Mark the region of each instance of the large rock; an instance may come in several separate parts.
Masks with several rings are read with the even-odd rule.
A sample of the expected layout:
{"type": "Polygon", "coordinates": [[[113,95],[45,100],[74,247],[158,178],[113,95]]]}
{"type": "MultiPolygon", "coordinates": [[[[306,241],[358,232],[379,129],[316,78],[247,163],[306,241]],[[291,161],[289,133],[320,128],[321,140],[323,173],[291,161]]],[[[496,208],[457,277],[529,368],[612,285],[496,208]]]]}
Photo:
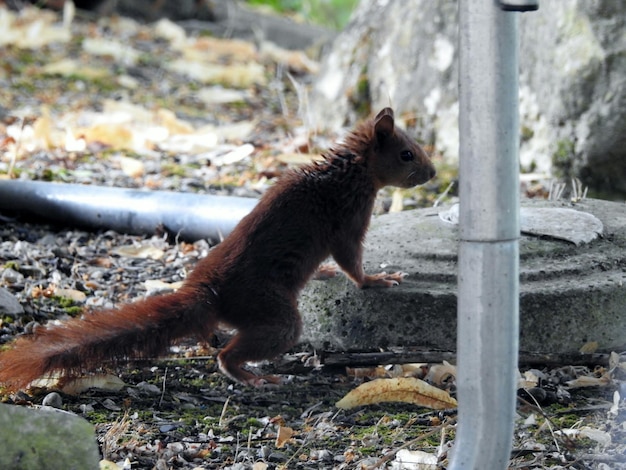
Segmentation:
{"type": "Polygon", "coordinates": [[[29,409],[23,407],[0,404],[0,445],[2,449],[0,453],[0,468],[5,469],[36,470],[42,469],[55,470],[81,470],[98,469],[100,459],[94,428],[84,419],[69,413],[47,408],[29,409]]]}
{"type": "MultiPolygon", "coordinates": [[[[402,285],[393,288],[358,290],[344,275],[327,281],[313,281],[307,286],[300,299],[305,326],[302,340],[324,350],[369,350],[397,346],[454,351],[456,347],[457,261],[458,227],[439,217],[439,208],[403,212],[374,218],[367,239],[364,260],[367,272],[402,270],[410,274],[402,285]]],[[[597,341],[602,351],[623,350],[626,345],[626,205],[598,200],[584,200],[576,204],[545,201],[526,201],[523,205],[525,230],[545,236],[523,235],[520,240],[520,350],[533,353],[576,353],[586,342],[597,341]]]]}
{"type": "MultiPolygon", "coordinates": [[[[539,11],[520,15],[520,63],[521,163],[524,168],[553,172],[558,176],[579,176],[584,182],[599,190],[626,193],[626,26],[626,2],[609,0],[547,0],[541,2],[539,11]]],[[[312,114],[319,126],[334,127],[354,122],[358,115],[391,104],[399,114],[409,117],[408,123],[417,129],[424,141],[431,142],[451,161],[458,159],[458,14],[456,1],[413,0],[402,2],[363,0],[345,31],[337,38],[313,90],[312,114]]]]}

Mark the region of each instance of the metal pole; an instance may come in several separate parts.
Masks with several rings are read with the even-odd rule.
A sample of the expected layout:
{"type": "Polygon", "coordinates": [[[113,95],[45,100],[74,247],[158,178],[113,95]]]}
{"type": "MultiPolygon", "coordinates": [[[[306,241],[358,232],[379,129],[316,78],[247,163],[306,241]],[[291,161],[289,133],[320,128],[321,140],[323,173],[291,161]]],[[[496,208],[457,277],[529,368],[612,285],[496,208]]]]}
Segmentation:
{"type": "Polygon", "coordinates": [[[516,395],[519,316],[519,217],[517,19],[516,14],[502,11],[495,0],[461,0],[459,4],[460,98],[460,239],[458,263],[458,335],[457,346],[459,421],[450,469],[504,469],[508,465],[512,441],[516,395]]]}

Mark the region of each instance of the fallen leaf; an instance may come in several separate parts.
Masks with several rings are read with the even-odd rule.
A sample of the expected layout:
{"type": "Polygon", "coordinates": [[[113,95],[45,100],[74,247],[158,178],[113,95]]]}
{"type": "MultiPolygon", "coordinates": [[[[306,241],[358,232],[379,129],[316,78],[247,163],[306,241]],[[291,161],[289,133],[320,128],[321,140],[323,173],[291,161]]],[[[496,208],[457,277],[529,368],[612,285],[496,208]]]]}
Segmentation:
{"type": "Polygon", "coordinates": [[[537,386],[539,382],[539,378],[531,371],[525,371],[523,377],[520,375],[518,376],[518,380],[517,389],[529,389],[537,386]]]}
{"type": "Polygon", "coordinates": [[[294,434],[293,428],[283,426],[279,426],[276,439],[276,444],[275,444],[277,448],[283,448],[286,443],[294,434]]]}
{"type": "Polygon", "coordinates": [[[422,380],[411,377],[403,378],[379,379],[364,383],[348,393],[335,405],[339,408],[346,409],[383,402],[404,402],[435,409],[448,409],[457,407],[457,401],[445,391],[430,385],[422,380]]]}
{"type": "Polygon", "coordinates": [[[607,373],[599,377],[582,376],[570,381],[566,382],[566,385],[570,388],[595,387],[593,386],[606,386],[611,384],[611,379],[607,373]]]}
{"type": "Polygon", "coordinates": [[[147,291],[151,294],[156,292],[177,290],[183,285],[183,281],[173,282],[175,283],[169,283],[159,280],[146,280],[143,284],[147,291]]]}
{"type": "Polygon", "coordinates": [[[135,64],[139,57],[140,53],[125,43],[103,38],[85,38],[82,44],[83,50],[89,54],[101,56],[108,56],[119,62],[129,65],[135,64]]]}
{"type": "Polygon", "coordinates": [[[192,125],[184,121],[177,118],[175,113],[169,110],[162,108],[157,111],[157,117],[160,122],[170,133],[175,134],[188,134],[193,132],[194,130],[192,125]]]}
{"type": "Polygon", "coordinates": [[[55,290],[55,295],[59,297],[68,298],[77,303],[81,303],[85,302],[86,298],[86,293],[73,289],[64,289],[60,288],[55,290]]]}
{"type": "MultiPolygon", "coordinates": [[[[253,131],[256,124],[252,121],[241,121],[231,124],[227,125],[223,125],[215,129],[219,136],[222,141],[239,140],[244,140],[248,138],[249,134],[253,131]]],[[[205,129],[201,128],[200,130],[205,129]]]]}
{"type": "Polygon", "coordinates": [[[145,168],[144,164],[141,160],[134,158],[119,155],[116,159],[120,165],[120,167],[123,173],[128,176],[134,178],[142,176],[144,174],[145,168]]]}
{"type": "Polygon", "coordinates": [[[122,256],[134,258],[138,258],[158,260],[164,256],[164,251],[160,249],[150,245],[129,245],[120,247],[113,249],[112,253],[122,256]]]}
{"type": "Polygon", "coordinates": [[[254,85],[265,85],[267,80],[265,74],[265,70],[260,64],[256,63],[225,65],[209,64],[181,59],[173,61],[166,66],[169,70],[180,74],[203,83],[210,83],[239,88],[247,88],[254,85]]]}
{"type": "Polygon", "coordinates": [[[595,352],[598,348],[600,344],[596,341],[586,342],[580,349],[579,352],[585,354],[591,354],[595,352]]]}
{"type": "Polygon", "coordinates": [[[388,373],[387,369],[383,366],[377,366],[373,367],[358,367],[356,368],[346,367],[346,372],[349,377],[358,378],[369,378],[367,379],[377,378],[388,377],[388,373]]]}
{"type": "Polygon", "coordinates": [[[96,124],[90,128],[76,129],[76,134],[83,137],[88,143],[98,143],[118,149],[131,149],[133,146],[133,134],[127,124],[117,123],[104,123],[96,124]]]}
{"type": "Polygon", "coordinates": [[[114,462],[107,460],[101,460],[99,463],[99,470],[119,470],[120,467],[114,462]]]}
{"type": "Polygon", "coordinates": [[[274,43],[266,41],[261,43],[260,54],[262,60],[268,60],[285,65],[292,71],[301,73],[316,74],[319,70],[319,63],[309,58],[303,51],[293,50],[288,50],[280,47],[274,43]]]}
{"type": "Polygon", "coordinates": [[[111,391],[120,391],[126,384],[118,377],[111,374],[97,374],[74,379],[66,383],[61,387],[61,391],[70,395],[77,395],[89,389],[97,389],[111,391]]]}
{"type": "Polygon", "coordinates": [[[226,39],[211,37],[201,37],[191,41],[183,50],[185,58],[196,61],[211,62],[215,62],[226,59],[233,61],[244,62],[246,63],[257,59],[257,53],[255,45],[252,42],[238,39],[226,39]]]}
{"type": "Polygon", "coordinates": [[[110,75],[108,70],[101,68],[91,67],[72,59],[63,59],[58,61],[46,64],[40,70],[43,74],[50,75],[55,75],[69,77],[69,76],[87,79],[107,78],[110,75]]]}
{"type": "Polygon", "coordinates": [[[604,431],[586,426],[578,429],[573,428],[554,431],[556,435],[560,434],[565,435],[572,438],[588,438],[596,442],[605,447],[611,444],[612,439],[610,434],[604,431]]]}
{"type": "Polygon", "coordinates": [[[212,87],[206,87],[199,90],[196,93],[197,98],[207,105],[232,103],[245,102],[252,97],[249,91],[243,90],[229,89],[218,86],[214,86],[212,87]]]}
{"type": "Polygon", "coordinates": [[[300,153],[282,153],[277,156],[277,160],[282,163],[289,164],[302,165],[311,163],[315,161],[319,161],[324,160],[322,156],[318,154],[300,153]]]}
{"type": "Polygon", "coordinates": [[[111,374],[100,374],[68,379],[59,373],[53,373],[33,381],[29,384],[29,388],[57,389],[69,395],[77,395],[89,389],[94,388],[111,391],[120,391],[126,384],[118,377],[111,374]]]}
{"type": "Polygon", "coordinates": [[[156,36],[166,39],[171,43],[174,48],[178,48],[185,44],[187,37],[185,30],[180,26],[165,17],[156,23],[154,27],[154,32],[156,36]]]}
{"type": "Polygon", "coordinates": [[[442,364],[434,364],[430,366],[426,379],[430,383],[439,386],[443,385],[451,380],[451,378],[456,378],[457,374],[456,366],[452,365],[444,360],[442,364]]]}
{"type": "Polygon", "coordinates": [[[210,160],[213,166],[219,167],[225,165],[231,165],[238,162],[243,160],[249,156],[254,152],[254,146],[248,143],[241,146],[237,147],[223,155],[216,156],[210,160]]]}

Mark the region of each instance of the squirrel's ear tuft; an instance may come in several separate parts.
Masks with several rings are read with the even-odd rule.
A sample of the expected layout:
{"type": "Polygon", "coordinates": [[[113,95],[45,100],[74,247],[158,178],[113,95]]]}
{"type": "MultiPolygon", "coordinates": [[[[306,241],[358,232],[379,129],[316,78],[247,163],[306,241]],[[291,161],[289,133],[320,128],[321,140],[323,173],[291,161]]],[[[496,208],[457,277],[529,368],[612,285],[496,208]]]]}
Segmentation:
{"type": "Polygon", "coordinates": [[[394,131],[394,116],[392,108],[384,108],[376,117],[374,126],[377,137],[382,138],[388,137],[393,135],[394,131]]]}
{"type": "Polygon", "coordinates": [[[394,118],[394,114],[393,109],[389,107],[385,107],[377,114],[376,119],[377,120],[383,116],[386,115],[391,116],[389,117],[394,118]]]}

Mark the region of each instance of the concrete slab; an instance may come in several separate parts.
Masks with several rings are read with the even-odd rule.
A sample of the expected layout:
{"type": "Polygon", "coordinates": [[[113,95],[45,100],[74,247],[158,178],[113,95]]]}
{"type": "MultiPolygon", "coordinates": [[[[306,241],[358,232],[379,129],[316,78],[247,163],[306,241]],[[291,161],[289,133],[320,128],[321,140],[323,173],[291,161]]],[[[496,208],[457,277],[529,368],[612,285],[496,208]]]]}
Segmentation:
{"type": "MultiPolygon", "coordinates": [[[[457,226],[444,221],[438,214],[446,209],[432,208],[386,215],[373,219],[367,240],[364,260],[367,272],[403,270],[410,275],[401,286],[384,290],[359,290],[342,275],[328,281],[311,281],[301,296],[300,305],[305,325],[302,340],[324,350],[348,351],[352,350],[371,351],[394,346],[456,351],[456,280],[458,232],[457,226]]],[[[526,352],[549,353],[576,353],[586,342],[597,341],[601,351],[626,350],[626,204],[586,199],[575,204],[565,201],[524,201],[522,205],[526,214],[543,213],[543,222],[532,216],[532,233],[542,233],[541,224],[553,236],[522,235],[520,241],[520,350],[526,352]],[[587,231],[602,230],[600,237],[577,235],[574,242],[554,238],[556,227],[560,226],[566,239],[580,226],[582,220],[590,220],[587,231]],[[587,215],[594,215],[601,225],[587,215]],[[578,218],[573,211],[583,212],[578,218]]]]}

